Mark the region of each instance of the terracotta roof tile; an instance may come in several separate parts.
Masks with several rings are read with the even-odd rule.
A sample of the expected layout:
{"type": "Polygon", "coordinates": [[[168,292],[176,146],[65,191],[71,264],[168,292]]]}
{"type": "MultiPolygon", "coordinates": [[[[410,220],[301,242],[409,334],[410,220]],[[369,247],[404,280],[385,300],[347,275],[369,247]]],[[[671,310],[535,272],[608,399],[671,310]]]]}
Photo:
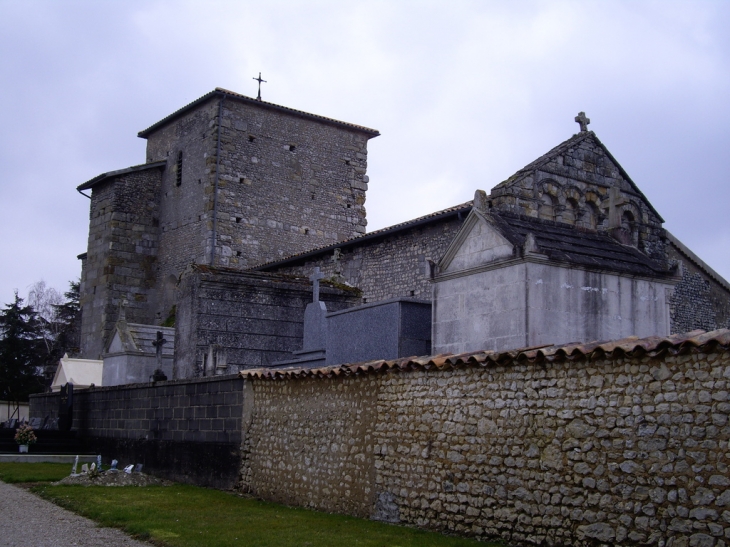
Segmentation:
{"type": "Polygon", "coordinates": [[[730,329],[722,329],[709,332],[699,330],[662,337],[655,336],[643,338],[629,337],[618,340],[580,344],[574,343],[557,346],[532,347],[499,352],[493,351],[469,352],[456,355],[448,354],[404,358],[393,360],[380,360],[331,366],[314,369],[296,368],[284,370],[280,369],[260,368],[241,371],[239,375],[244,378],[272,380],[309,377],[324,378],[345,375],[357,375],[381,373],[391,371],[427,370],[433,368],[444,370],[468,366],[508,365],[523,362],[553,362],[586,360],[591,361],[601,358],[614,359],[646,355],[658,356],[665,352],[680,354],[701,350],[709,351],[726,350],[730,349],[730,329]]]}

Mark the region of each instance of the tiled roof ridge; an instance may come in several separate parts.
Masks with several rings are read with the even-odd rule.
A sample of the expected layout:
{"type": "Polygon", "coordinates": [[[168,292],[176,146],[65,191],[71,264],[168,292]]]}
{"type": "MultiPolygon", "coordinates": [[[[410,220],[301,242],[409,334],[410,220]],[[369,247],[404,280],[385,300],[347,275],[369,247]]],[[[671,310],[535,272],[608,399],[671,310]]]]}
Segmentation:
{"type": "Polygon", "coordinates": [[[339,248],[356,244],[361,241],[398,232],[428,220],[437,218],[443,215],[456,212],[470,210],[473,204],[473,199],[466,202],[456,205],[409,220],[364,234],[347,239],[334,243],[314,248],[282,258],[256,265],[245,271],[254,271],[268,268],[293,260],[310,256],[315,256],[339,248]]]}
{"type": "Polygon", "coordinates": [[[667,230],[665,229],[666,236],[671,245],[675,247],[676,250],[718,283],[726,290],[730,292],[730,283],[706,263],[690,249],[685,245],[675,236],[667,230]]]}
{"type": "Polygon", "coordinates": [[[316,120],[357,130],[368,134],[375,137],[380,135],[379,131],[363,126],[295,109],[249,97],[242,94],[218,87],[212,91],[207,93],[182,107],[143,130],[138,133],[138,137],[145,138],[156,129],[168,123],[198,105],[217,95],[228,96],[246,102],[289,113],[298,116],[316,120]]]}
{"type": "Polygon", "coordinates": [[[392,360],[375,360],[364,362],[343,364],[313,369],[297,368],[287,370],[266,368],[260,368],[241,371],[238,375],[247,379],[267,379],[272,380],[311,377],[319,378],[380,373],[391,371],[405,371],[438,369],[442,370],[470,366],[510,365],[524,362],[539,363],[604,359],[617,359],[625,357],[642,356],[658,357],[665,353],[680,354],[696,351],[722,351],[730,349],[730,328],[707,332],[699,330],[662,337],[654,336],[644,338],[632,337],[617,340],[579,344],[573,343],[556,346],[551,345],[503,351],[484,351],[403,358],[392,360]]]}

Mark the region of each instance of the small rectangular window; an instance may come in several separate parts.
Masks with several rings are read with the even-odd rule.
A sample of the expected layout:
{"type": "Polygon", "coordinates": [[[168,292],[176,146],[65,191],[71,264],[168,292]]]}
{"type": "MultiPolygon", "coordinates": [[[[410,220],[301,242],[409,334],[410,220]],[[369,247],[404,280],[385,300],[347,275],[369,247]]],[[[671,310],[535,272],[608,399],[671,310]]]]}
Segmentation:
{"type": "Polygon", "coordinates": [[[178,153],[176,168],[176,185],[181,187],[182,179],[183,153],[184,152],[180,151],[178,153]]]}

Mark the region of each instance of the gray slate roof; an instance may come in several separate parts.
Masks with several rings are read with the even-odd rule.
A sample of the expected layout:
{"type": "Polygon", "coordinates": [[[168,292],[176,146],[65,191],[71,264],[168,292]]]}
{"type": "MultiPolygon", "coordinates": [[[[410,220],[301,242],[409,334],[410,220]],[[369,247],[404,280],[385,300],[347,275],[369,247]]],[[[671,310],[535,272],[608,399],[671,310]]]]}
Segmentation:
{"type": "Polygon", "coordinates": [[[601,269],[641,276],[662,277],[670,276],[672,272],[634,247],[622,244],[606,233],[578,228],[567,224],[502,212],[492,212],[486,215],[493,225],[513,244],[521,247],[524,243],[528,233],[533,233],[540,252],[555,261],[591,268],[601,269]]]}

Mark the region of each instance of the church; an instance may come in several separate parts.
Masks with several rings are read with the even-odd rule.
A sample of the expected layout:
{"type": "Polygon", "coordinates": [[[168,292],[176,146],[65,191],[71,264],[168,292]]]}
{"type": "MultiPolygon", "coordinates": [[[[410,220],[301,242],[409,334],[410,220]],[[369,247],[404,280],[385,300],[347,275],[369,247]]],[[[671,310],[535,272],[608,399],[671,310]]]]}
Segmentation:
{"type": "Polygon", "coordinates": [[[91,200],[88,248],[81,256],[82,358],[104,360],[104,385],[145,382],[156,373],[175,379],[231,374],[250,369],[331,364],[429,354],[510,349],[730,328],[730,284],[664,228],[661,216],[588,125],[584,112],[575,117],[580,131],[488,191],[475,189],[474,199],[376,232],[366,232],[367,146],[378,130],[288,108],[217,88],[138,133],[148,142],[145,163],[97,175],[76,189],[91,200]],[[312,303],[323,311],[316,319],[304,319],[312,303]],[[316,270],[315,293],[309,279],[316,270]]]}

